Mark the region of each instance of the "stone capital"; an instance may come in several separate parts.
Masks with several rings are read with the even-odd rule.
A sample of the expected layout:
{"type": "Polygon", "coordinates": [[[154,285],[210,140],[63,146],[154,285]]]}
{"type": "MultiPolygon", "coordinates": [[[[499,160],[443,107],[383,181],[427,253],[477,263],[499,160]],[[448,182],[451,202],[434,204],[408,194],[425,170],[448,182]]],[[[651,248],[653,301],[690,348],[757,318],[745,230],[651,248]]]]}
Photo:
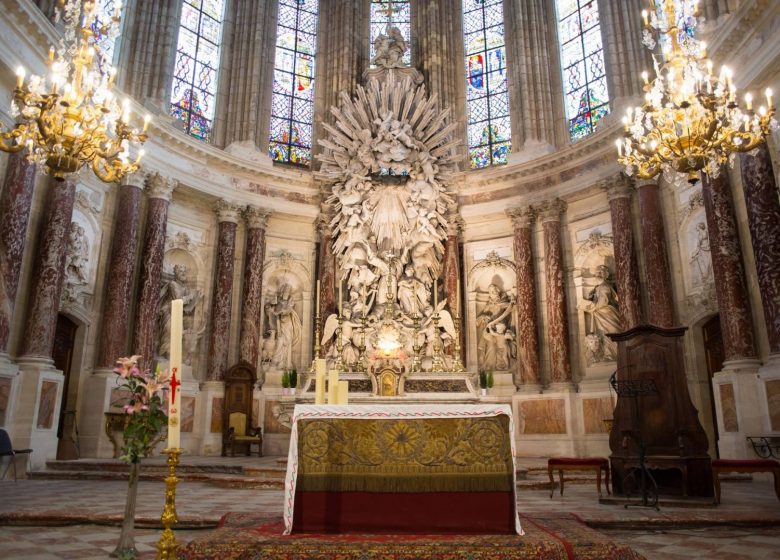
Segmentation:
{"type": "Polygon", "coordinates": [[[515,229],[529,228],[536,218],[536,212],[533,207],[529,206],[517,207],[507,209],[506,213],[510,218],[515,229]]]}
{"type": "Polygon", "coordinates": [[[561,215],[566,211],[567,205],[565,202],[558,198],[554,198],[543,202],[539,204],[535,207],[536,212],[537,212],[541,222],[560,221],[561,219],[561,215]]]}
{"type": "Polygon", "coordinates": [[[634,187],[637,189],[647,186],[658,186],[658,181],[656,178],[646,179],[638,178],[634,178],[634,187]]]}
{"type": "Polygon", "coordinates": [[[214,206],[214,210],[216,214],[218,222],[229,222],[237,224],[239,221],[242,210],[242,207],[224,199],[218,199],[214,206]]]}
{"type": "Polygon", "coordinates": [[[130,186],[142,189],[144,188],[146,180],[145,174],[140,170],[134,173],[127,175],[122,179],[121,184],[123,186],[130,186]]]}
{"type": "Polygon", "coordinates": [[[170,202],[173,191],[177,185],[177,182],[173,179],[161,175],[157,172],[146,174],[145,181],[148,198],[158,198],[170,202]]]}
{"type": "Polygon", "coordinates": [[[460,237],[464,227],[464,222],[462,218],[459,213],[456,211],[451,213],[447,216],[448,236],[460,237]]]}
{"type": "Polygon", "coordinates": [[[321,212],[315,221],[315,227],[320,238],[327,237],[331,237],[332,233],[332,228],[330,223],[331,219],[330,215],[321,212]]]}
{"type": "Polygon", "coordinates": [[[608,200],[624,198],[630,198],[633,191],[630,180],[622,173],[620,173],[604,179],[599,183],[599,187],[603,189],[606,192],[608,200]]]}
{"type": "Polygon", "coordinates": [[[251,205],[247,205],[244,211],[244,217],[247,222],[248,229],[265,229],[267,225],[267,221],[272,212],[263,208],[251,205]]]}

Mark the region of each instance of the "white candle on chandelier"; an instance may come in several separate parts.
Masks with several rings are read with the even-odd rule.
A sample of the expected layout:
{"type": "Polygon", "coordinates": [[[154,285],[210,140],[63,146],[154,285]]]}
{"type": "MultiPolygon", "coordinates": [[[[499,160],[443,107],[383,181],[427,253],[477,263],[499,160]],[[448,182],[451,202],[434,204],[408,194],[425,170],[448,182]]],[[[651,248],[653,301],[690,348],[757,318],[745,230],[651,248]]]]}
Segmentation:
{"type": "Polygon", "coordinates": [[[749,93],[746,93],[744,98],[747,112],[752,110],[752,94],[748,92],[749,93]]]}
{"type": "Polygon", "coordinates": [[[641,75],[644,83],[645,85],[649,85],[649,75],[647,71],[643,71],[641,75]]]}
{"type": "Polygon", "coordinates": [[[765,92],[765,94],[767,102],[768,107],[771,109],[773,105],[772,99],[773,95],[773,91],[771,88],[767,88],[765,92]]]}
{"type": "Polygon", "coordinates": [[[151,115],[147,114],[146,114],[144,118],[144,121],[143,132],[146,132],[148,128],[149,124],[151,120],[151,115]]]}
{"type": "Polygon", "coordinates": [[[623,146],[622,142],[619,139],[615,142],[619,156],[620,157],[624,156],[623,155],[623,149],[622,151],[623,146]]]}
{"type": "Polygon", "coordinates": [[[647,10],[642,10],[642,16],[644,24],[644,25],[646,28],[649,24],[649,18],[648,20],[649,15],[647,10]]]}
{"type": "Polygon", "coordinates": [[[17,88],[21,88],[23,84],[26,73],[25,69],[22,65],[17,68],[16,74],[17,80],[17,88]]]}

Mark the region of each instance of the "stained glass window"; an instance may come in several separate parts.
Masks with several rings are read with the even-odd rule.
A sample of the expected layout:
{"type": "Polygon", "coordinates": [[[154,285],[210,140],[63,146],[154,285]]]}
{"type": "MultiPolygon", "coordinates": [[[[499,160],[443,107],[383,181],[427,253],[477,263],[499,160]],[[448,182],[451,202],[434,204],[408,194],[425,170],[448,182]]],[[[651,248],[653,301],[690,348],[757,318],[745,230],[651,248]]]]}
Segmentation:
{"type": "Polygon", "coordinates": [[[122,3],[115,0],[98,0],[94,18],[90,26],[95,38],[95,43],[98,53],[98,64],[104,74],[106,65],[112,65],[114,61],[114,57],[117,50],[118,39],[123,21],[120,19],[119,25],[111,20],[115,17],[121,17],[122,3]],[[109,31],[109,23],[112,26],[109,31]]]}
{"type": "Polygon", "coordinates": [[[463,0],[463,11],[467,85],[468,129],[467,134],[471,168],[482,168],[490,165],[506,163],[511,147],[511,132],[504,31],[503,0],[463,0]]]}
{"type": "Polygon", "coordinates": [[[597,0],[556,0],[564,93],[564,102],[570,137],[575,140],[585,137],[595,130],[600,119],[610,112],[602,39],[597,0]]]}
{"type": "Polygon", "coordinates": [[[312,154],[312,133],[317,21],[318,0],[279,0],[279,13],[278,17],[269,150],[269,154],[274,161],[305,165],[310,165],[312,154]]]}
{"type": "Polygon", "coordinates": [[[387,27],[397,27],[401,32],[407,44],[407,49],[403,57],[403,62],[408,65],[411,61],[410,37],[411,35],[410,27],[411,23],[410,1],[380,1],[372,0],[371,5],[370,36],[370,61],[374,59],[376,52],[376,48],[375,41],[379,35],[387,35],[387,27]]]}
{"type": "Polygon", "coordinates": [[[171,114],[181,121],[189,134],[207,142],[211,141],[213,119],[215,112],[215,99],[217,91],[217,73],[219,64],[224,0],[183,0],[171,98],[171,114]]]}

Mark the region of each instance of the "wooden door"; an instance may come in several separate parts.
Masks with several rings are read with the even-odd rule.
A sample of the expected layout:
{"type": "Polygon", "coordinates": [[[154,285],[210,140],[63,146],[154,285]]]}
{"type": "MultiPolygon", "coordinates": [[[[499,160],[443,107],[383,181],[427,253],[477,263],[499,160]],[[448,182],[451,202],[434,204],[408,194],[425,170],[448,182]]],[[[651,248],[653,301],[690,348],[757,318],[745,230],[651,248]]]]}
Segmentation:
{"type": "Polygon", "coordinates": [[[57,319],[53,353],[54,366],[63,372],[63,385],[57,436],[59,440],[58,444],[57,459],[74,459],[79,457],[75,425],[76,417],[75,410],[69,410],[68,403],[68,392],[76,335],[78,328],[77,324],[64,315],[60,314],[57,319]]]}
{"type": "Polygon", "coordinates": [[[702,326],[705,352],[709,382],[708,386],[709,390],[713,428],[715,439],[716,456],[719,457],[718,443],[719,439],[713,382],[714,374],[722,370],[725,354],[724,344],[723,340],[719,315],[715,315],[702,326]]]}

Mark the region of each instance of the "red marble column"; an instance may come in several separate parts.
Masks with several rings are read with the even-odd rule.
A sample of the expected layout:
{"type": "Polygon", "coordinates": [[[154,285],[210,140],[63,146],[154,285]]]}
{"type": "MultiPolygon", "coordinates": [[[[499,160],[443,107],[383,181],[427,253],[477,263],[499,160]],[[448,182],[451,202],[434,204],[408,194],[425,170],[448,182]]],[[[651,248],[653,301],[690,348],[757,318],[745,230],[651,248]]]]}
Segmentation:
{"type": "Polygon", "coordinates": [[[336,293],[336,272],[335,257],[333,251],[332,231],[330,225],[330,220],[328,214],[321,214],[316,225],[319,236],[319,247],[318,278],[320,281],[320,287],[321,293],[320,298],[321,313],[323,324],[325,319],[330,315],[336,312],[335,291],[336,293]]]}
{"type": "Polygon", "coordinates": [[[445,295],[447,298],[449,310],[453,317],[462,317],[461,308],[461,303],[457,298],[457,286],[460,275],[460,258],[459,241],[462,228],[462,220],[456,211],[448,216],[448,236],[445,243],[445,250],[443,266],[443,272],[445,295]]]}
{"type": "Polygon", "coordinates": [[[537,306],[536,277],[532,247],[532,226],[535,216],[533,208],[513,208],[507,212],[512,219],[514,230],[514,256],[516,272],[517,342],[519,358],[517,362],[517,370],[514,375],[515,386],[519,388],[521,385],[541,383],[539,367],[538,315],[537,306]]]}
{"type": "Polygon", "coordinates": [[[637,188],[639,196],[643,251],[648,294],[649,322],[654,325],[661,327],[674,327],[673,304],[673,295],[671,285],[671,277],[666,250],[666,243],[659,188],[658,183],[652,180],[639,182],[637,188]]]}
{"type": "Polygon", "coordinates": [[[215,280],[211,310],[211,326],[207,370],[208,380],[221,380],[228,366],[228,361],[232,304],[232,295],[234,268],[236,233],[240,212],[240,208],[236,205],[220,199],[215,206],[218,223],[218,238],[216,252],[216,263],[215,280]]]}
{"type": "Polygon", "coordinates": [[[629,329],[641,323],[642,319],[639,286],[639,277],[633,233],[631,210],[631,198],[632,190],[626,179],[621,176],[609,180],[604,186],[607,192],[610,208],[613,236],[616,279],[616,288],[619,308],[624,321],[624,328],[629,329]]]}
{"type": "Polygon", "coordinates": [[[569,339],[564,278],[565,272],[561,239],[561,214],[566,210],[566,204],[558,198],[544,203],[538,209],[543,229],[545,253],[545,267],[547,310],[547,323],[551,382],[565,382],[572,380],[569,346],[569,339]]]}
{"type": "Polygon", "coordinates": [[[741,172],[748,218],[748,222],[756,264],[757,274],[769,344],[770,353],[780,353],[780,201],[778,197],[778,189],[772,166],[770,154],[765,142],[759,146],[756,156],[741,155],[741,172]]]}
{"type": "Polygon", "coordinates": [[[68,236],[75,199],[75,184],[71,179],[61,182],[50,179],[48,183],[48,191],[45,209],[41,221],[43,230],[39,243],[31,283],[29,311],[27,316],[22,351],[23,358],[39,358],[50,359],[52,354],[63,279],[68,236]]]}
{"type": "Polygon", "coordinates": [[[118,197],[108,273],[107,277],[101,329],[99,334],[96,365],[99,369],[113,367],[117,359],[127,354],[127,338],[130,321],[129,316],[130,303],[134,277],[135,256],[138,245],[138,233],[142,192],[144,181],[143,175],[138,172],[125,179],[124,184],[118,187],[118,197]]]}
{"type": "Polygon", "coordinates": [[[718,177],[713,179],[702,172],[702,190],[710,243],[715,286],[718,302],[720,321],[724,345],[725,362],[756,357],[752,319],[743,264],[741,258],[741,251],[729,182],[728,171],[724,168],[718,177]]]}
{"type": "MultiPolygon", "coordinates": [[[[247,223],[247,239],[241,319],[241,329],[239,349],[239,358],[257,368],[261,335],[260,329],[262,321],[262,283],[264,270],[265,250],[265,235],[267,222],[270,212],[250,205],[245,212],[245,216],[247,223]]],[[[261,373],[258,367],[258,382],[261,387],[264,380],[260,378],[261,373]]]]}
{"type": "Polygon", "coordinates": [[[155,173],[147,177],[147,186],[148,202],[146,224],[141,260],[140,293],[136,313],[133,347],[134,353],[142,356],[143,367],[151,367],[154,359],[158,310],[167,226],[168,209],[175,185],[175,181],[155,173]]]}
{"type": "Polygon", "coordinates": [[[0,194],[0,354],[7,352],[25,244],[36,174],[35,165],[26,159],[26,151],[9,155],[2,192],[0,194]]]}

